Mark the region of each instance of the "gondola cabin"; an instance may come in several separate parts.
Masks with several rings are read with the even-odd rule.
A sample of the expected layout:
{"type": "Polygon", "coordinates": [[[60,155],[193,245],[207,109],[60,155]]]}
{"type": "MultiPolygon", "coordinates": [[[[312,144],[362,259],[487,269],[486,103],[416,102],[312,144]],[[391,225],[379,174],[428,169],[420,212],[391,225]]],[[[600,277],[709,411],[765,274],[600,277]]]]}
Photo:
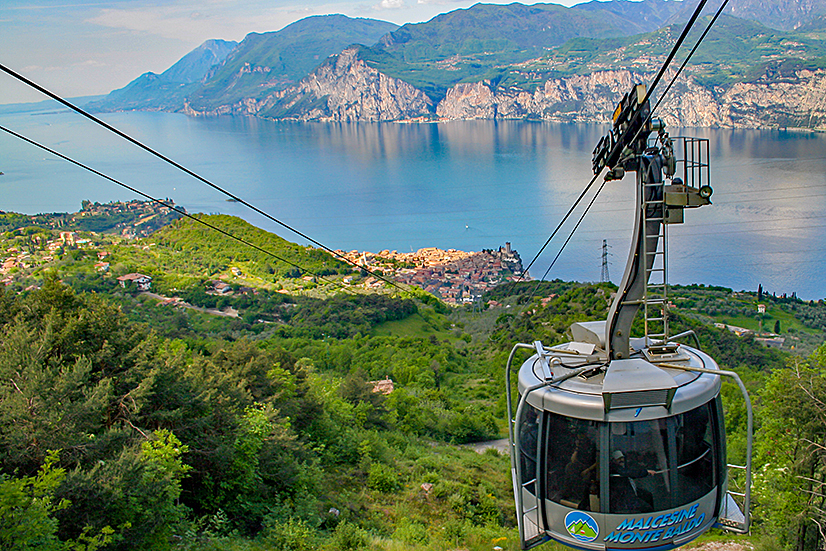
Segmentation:
{"type": "Polygon", "coordinates": [[[634,87],[615,111],[614,129],[595,149],[594,172],[609,168],[607,180],[622,178],[627,170],[637,172],[635,225],[628,263],[606,321],[573,323],[570,342],[547,348],[539,342],[515,345],[506,371],[513,484],[522,548],[526,550],[550,539],[581,549],[669,549],[679,547],[715,525],[743,533],[749,528],[751,432],[751,407],[744,386],[735,373],[721,370],[714,359],[699,349],[677,342],[690,334],[668,336],[665,236],[666,226],[683,221],[683,209],[710,204],[706,140],[670,139],[660,121],[651,121],[643,86],[634,87]],[[747,462],[744,466],[727,465],[724,418],[720,394],[722,376],[733,377],[742,390],[748,411],[747,462]],[[744,492],[729,492],[729,469],[742,469],[744,492]],[[516,384],[512,380],[512,361],[521,348],[533,353],[518,369],[516,384]],[[630,338],[632,320],[641,311],[645,335],[630,338]]]}

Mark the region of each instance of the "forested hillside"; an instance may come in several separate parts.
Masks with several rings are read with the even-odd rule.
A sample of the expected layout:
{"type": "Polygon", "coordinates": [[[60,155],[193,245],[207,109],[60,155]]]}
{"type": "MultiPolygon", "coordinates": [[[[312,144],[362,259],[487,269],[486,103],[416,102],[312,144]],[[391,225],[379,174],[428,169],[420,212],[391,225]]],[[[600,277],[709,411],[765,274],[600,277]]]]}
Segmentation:
{"type": "MultiPolygon", "coordinates": [[[[32,265],[16,267],[10,285],[0,290],[0,496],[0,546],[4,549],[374,549],[518,549],[508,459],[493,449],[480,454],[463,444],[502,438],[505,433],[504,365],[513,343],[538,340],[550,345],[564,341],[571,321],[604,319],[615,287],[559,281],[501,285],[485,297],[484,307],[450,308],[423,292],[348,293],[343,286],[324,288],[299,277],[305,286],[275,288],[290,277],[271,259],[272,274],[255,254],[213,236],[195,240],[193,228],[180,221],[144,239],[107,241],[110,272],[89,270],[98,257],[82,245],[63,244],[48,262],[38,252],[56,230],[26,226],[2,234],[4,247],[27,251],[32,265]],[[156,296],[118,285],[116,275],[148,266],[165,293],[174,279],[179,292],[204,309],[178,307],[156,296]],[[238,268],[251,291],[223,296],[205,290],[204,283],[238,268]],[[238,316],[219,315],[219,308],[233,307],[238,316]],[[179,274],[166,281],[161,270],[176,269],[179,274]]],[[[694,328],[702,345],[723,367],[737,370],[749,386],[758,414],[753,544],[759,549],[820,549],[821,496],[826,461],[824,303],[693,285],[675,289],[673,331],[694,328]],[[774,349],[712,323],[775,326],[791,341],[820,346],[774,349]],[[757,318],[757,303],[766,307],[757,318]]],[[[231,219],[215,219],[257,243],[325,267],[323,257],[231,219]]],[[[730,461],[743,460],[744,412],[735,387],[724,387],[730,461]]]]}

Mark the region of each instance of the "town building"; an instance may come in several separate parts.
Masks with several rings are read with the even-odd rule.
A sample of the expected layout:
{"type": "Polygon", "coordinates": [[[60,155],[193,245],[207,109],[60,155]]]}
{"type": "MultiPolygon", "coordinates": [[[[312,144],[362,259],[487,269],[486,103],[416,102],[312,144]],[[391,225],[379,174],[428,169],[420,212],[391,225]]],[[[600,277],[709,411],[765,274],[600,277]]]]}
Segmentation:
{"type": "Polygon", "coordinates": [[[128,288],[131,284],[135,284],[137,291],[147,291],[151,288],[152,277],[138,273],[130,273],[117,278],[122,288],[128,288]]]}

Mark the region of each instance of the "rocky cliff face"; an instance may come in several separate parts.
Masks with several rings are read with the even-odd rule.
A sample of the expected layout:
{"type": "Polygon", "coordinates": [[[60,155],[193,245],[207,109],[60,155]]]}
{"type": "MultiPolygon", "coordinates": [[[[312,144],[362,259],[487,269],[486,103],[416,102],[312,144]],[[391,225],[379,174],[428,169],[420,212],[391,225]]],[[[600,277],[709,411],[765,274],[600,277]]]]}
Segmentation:
{"type": "Polygon", "coordinates": [[[245,114],[285,120],[354,122],[359,121],[372,122],[398,120],[430,115],[433,111],[432,102],[425,94],[408,83],[388,76],[367,65],[358,55],[357,48],[349,48],[337,56],[332,57],[295,86],[269,95],[261,100],[248,99],[207,112],[197,112],[187,105],[184,111],[189,115],[245,114]]]}
{"type": "MultiPolygon", "coordinates": [[[[790,127],[826,130],[826,71],[801,70],[791,75],[783,77],[768,76],[755,82],[736,84],[728,90],[709,90],[697,84],[689,77],[679,79],[657,111],[669,126],[729,127],[735,128],[790,127]]],[[[561,122],[608,122],[619,99],[637,82],[649,82],[652,76],[623,71],[604,71],[581,76],[549,80],[532,92],[514,88],[494,88],[489,81],[458,85],[449,90],[444,100],[437,105],[436,112],[439,117],[450,120],[469,119],[537,119],[561,122]]],[[[671,75],[666,74],[663,82],[670,82],[671,75]]],[[[664,83],[657,91],[664,90],[664,83]]]]}
{"type": "Polygon", "coordinates": [[[641,81],[639,76],[627,71],[605,71],[583,76],[549,80],[532,92],[517,88],[492,88],[489,80],[471,84],[460,84],[451,88],[437,107],[436,112],[439,117],[446,119],[515,119],[526,118],[565,122],[603,122],[609,120],[618,100],[629,90],[634,82],[641,81]]]}
{"type": "MultiPolygon", "coordinates": [[[[650,82],[652,75],[623,70],[607,71],[548,80],[532,91],[514,87],[498,87],[487,81],[459,84],[449,89],[444,99],[436,105],[421,91],[406,82],[385,75],[361,60],[355,47],[331,58],[298,84],[258,100],[250,98],[206,112],[193,110],[188,104],[183,111],[191,115],[245,114],[281,120],[363,122],[390,121],[433,116],[446,120],[491,119],[526,119],[562,122],[608,122],[618,101],[636,82],[650,82]]],[[[699,85],[688,75],[680,78],[657,111],[669,126],[729,127],[733,128],[792,127],[826,130],[826,71],[800,70],[790,74],[767,74],[753,82],[737,84],[728,89],[709,89],[699,85]]],[[[673,75],[667,73],[657,91],[661,93],[673,75]]]]}

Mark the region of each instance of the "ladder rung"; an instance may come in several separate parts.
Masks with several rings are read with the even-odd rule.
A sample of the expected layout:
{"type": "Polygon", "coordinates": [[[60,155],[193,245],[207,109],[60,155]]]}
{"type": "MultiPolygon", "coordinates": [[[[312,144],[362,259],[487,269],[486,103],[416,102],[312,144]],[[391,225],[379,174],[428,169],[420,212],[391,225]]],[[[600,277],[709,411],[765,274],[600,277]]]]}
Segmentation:
{"type": "Polygon", "coordinates": [[[667,253],[665,207],[664,182],[643,183],[647,193],[651,189],[659,198],[647,200],[643,198],[641,202],[646,222],[658,223],[655,231],[648,232],[648,225],[644,226],[643,235],[645,239],[644,244],[644,256],[646,263],[644,273],[646,277],[645,294],[640,301],[628,301],[623,304],[639,304],[645,306],[644,316],[646,338],[666,340],[668,332],[667,308],[668,304],[667,289],[667,253]],[[645,250],[645,246],[653,239],[661,240],[662,244],[652,251],[645,250]]]}

